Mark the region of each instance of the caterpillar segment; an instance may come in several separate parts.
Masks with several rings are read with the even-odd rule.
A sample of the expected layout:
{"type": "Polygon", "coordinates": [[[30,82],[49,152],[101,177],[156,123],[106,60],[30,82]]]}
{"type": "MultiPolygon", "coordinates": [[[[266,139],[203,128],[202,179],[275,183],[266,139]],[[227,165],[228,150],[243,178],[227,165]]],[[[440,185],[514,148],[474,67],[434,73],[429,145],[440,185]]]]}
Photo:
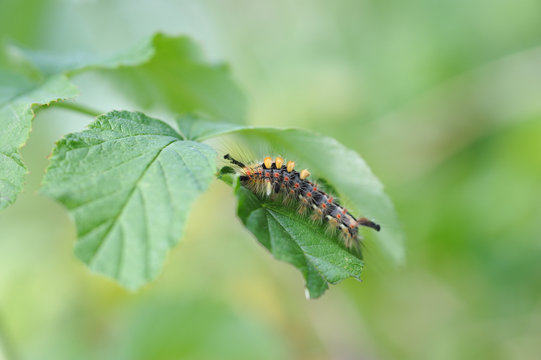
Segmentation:
{"type": "Polygon", "coordinates": [[[273,160],[271,157],[265,157],[262,163],[244,164],[227,154],[223,157],[239,168],[240,181],[242,185],[260,197],[276,200],[281,199],[284,206],[297,207],[299,214],[309,214],[312,221],[327,224],[327,231],[333,234],[339,233],[348,249],[358,244],[359,240],[358,230],[360,226],[369,227],[380,232],[380,225],[364,217],[357,219],[345,208],[340,205],[333,197],[317,187],[317,185],[309,180],[310,173],[306,168],[299,172],[295,170],[295,162],[290,160],[286,162],[281,156],[273,160]]]}

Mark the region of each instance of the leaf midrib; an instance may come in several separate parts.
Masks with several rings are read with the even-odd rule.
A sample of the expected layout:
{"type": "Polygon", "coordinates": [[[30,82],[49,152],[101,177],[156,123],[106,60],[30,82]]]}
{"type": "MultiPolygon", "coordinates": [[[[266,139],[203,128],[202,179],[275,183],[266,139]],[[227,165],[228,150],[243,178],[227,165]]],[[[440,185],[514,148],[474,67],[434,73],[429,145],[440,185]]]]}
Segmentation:
{"type": "MultiPolygon", "coordinates": [[[[266,210],[284,230],[294,242],[299,249],[300,249],[303,256],[316,270],[327,283],[331,283],[327,277],[320,271],[316,264],[311,258],[319,258],[325,261],[325,256],[315,256],[308,253],[305,249],[305,247],[300,245],[296,239],[291,233],[280,221],[273,213],[273,211],[269,211],[269,209],[266,210]]],[[[358,279],[358,275],[354,274],[348,269],[339,266],[330,262],[326,261],[327,264],[340,270],[341,271],[346,271],[351,276],[358,279]]],[[[354,256],[348,252],[351,256],[356,257],[354,256]]]]}
{"type": "MultiPolygon", "coordinates": [[[[89,265],[93,267],[98,255],[110,233],[117,223],[118,220],[122,215],[127,205],[130,201],[137,188],[139,183],[146,174],[151,165],[155,162],[163,151],[172,144],[183,140],[176,139],[166,144],[163,148],[161,148],[143,170],[140,175],[135,182],[133,187],[128,194],[125,201],[122,206],[118,213],[113,219],[113,220],[103,236],[96,250],[92,256],[89,261],[89,265]]],[[[122,258],[123,252],[121,249],[118,268],[116,276],[118,278],[120,272],[122,267],[122,258]]]]}
{"type": "MultiPolygon", "coordinates": [[[[282,228],[288,235],[293,241],[294,243],[300,251],[302,255],[306,262],[311,264],[312,266],[326,283],[330,283],[329,282],[325,275],[321,273],[321,272],[314,263],[313,261],[306,256],[306,253],[303,248],[289,231],[278,219],[273,213],[272,215],[272,211],[267,211],[272,217],[282,228]]],[[[307,274],[309,270],[307,266],[307,274]]]]}

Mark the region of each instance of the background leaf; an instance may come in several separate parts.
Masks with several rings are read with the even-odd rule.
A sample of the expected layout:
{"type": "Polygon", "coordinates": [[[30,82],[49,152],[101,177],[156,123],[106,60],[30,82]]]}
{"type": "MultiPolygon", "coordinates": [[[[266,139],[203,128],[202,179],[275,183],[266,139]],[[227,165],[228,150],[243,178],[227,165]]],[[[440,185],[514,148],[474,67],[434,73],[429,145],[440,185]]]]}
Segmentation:
{"type": "Polygon", "coordinates": [[[83,53],[75,53],[63,55],[41,51],[35,51],[12,45],[8,48],[12,58],[28,61],[45,74],[65,73],[71,76],[94,70],[98,71],[101,75],[142,108],[160,108],[175,113],[200,111],[231,122],[243,122],[245,118],[245,110],[246,102],[244,96],[231,77],[228,67],[224,64],[211,64],[205,60],[199,47],[188,37],[180,36],[169,36],[159,33],[126,49],[111,55],[102,55],[83,53]]]}
{"type": "Polygon", "coordinates": [[[207,189],[215,172],[215,152],[209,146],[191,141],[184,141],[178,133],[163,122],[138,113],[115,111],[99,117],[86,131],[66,136],[55,148],[44,182],[43,192],[66,206],[75,219],[78,237],[75,249],[75,254],[93,270],[111,277],[127,288],[136,289],[156,277],[162,266],[166,253],[180,238],[191,205],[198,195],[207,189]]]}
{"type": "Polygon", "coordinates": [[[176,118],[176,122],[183,135],[192,140],[202,141],[213,137],[231,133],[235,131],[250,128],[244,125],[236,124],[228,122],[220,121],[204,115],[187,113],[176,118]]]}
{"type": "Polygon", "coordinates": [[[121,67],[139,66],[153,58],[156,54],[156,50],[153,44],[154,35],[124,49],[112,54],[101,54],[89,52],[82,52],[62,53],[39,50],[28,48],[14,42],[7,43],[4,50],[7,60],[14,65],[18,63],[28,66],[34,67],[34,70],[46,76],[62,73],[71,76],[93,69],[115,69],[121,67]]]}
{"type": "Polygon", "coordinates": [[[22,191],[25,175],[27,171],[22,161],[19,150],[25,143],[29,134],[34,116],[33,105],[48,105],[53,102],[75,97],[78,93],[74,85],[64,76],[54,76],[42,82],[35,82],[19,74],[8,71],[0,71],[0,205],[0,209],[7,207],[15,201],[18,194],[22,191]]]}
{"type": "Polygon", "coordinates": [[[124,67],[114,70],[104,72],[122,91],[132,97],[137,103],[147,107],[164,107],[172,112],[181,113],[191,111],[202,111],[232,122],[243,122],[245,117],[245,100],[240,90],[230,76],[227,66],[223,64],[211,65],[205,62],[199,48],[188,37],[169,37],[158,33],[153,39],[153,45],[156,50],[156,55],[149,61],[136,67],[124,67]]]}

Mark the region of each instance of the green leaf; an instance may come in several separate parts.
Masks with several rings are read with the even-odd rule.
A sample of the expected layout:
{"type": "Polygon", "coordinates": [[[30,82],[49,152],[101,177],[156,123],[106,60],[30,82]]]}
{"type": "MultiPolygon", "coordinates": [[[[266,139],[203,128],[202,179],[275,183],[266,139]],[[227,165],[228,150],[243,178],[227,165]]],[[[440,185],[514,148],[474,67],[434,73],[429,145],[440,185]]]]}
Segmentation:
{"type": "Polygon", "coordinates": [[[116,54],[105,56],[99,56],[92,54],[71,54],[62,56],[10,46],[11,57],[27,60],[44,73],[66,73],[70,76],[93,70],[99,70],[102,75],[116,86],[127,96],[144,108],[161,107],[174,113],[201,112],[232,122],[244,122],[246,101],[242,93],[231,77],[228,67],[223,64],[214,65],[207,62],[196,44],[187,37],[157,34],[152,37],[116,54]]]}
{"type": "Polygon", "coordinates": [[[147,107],[164,106],[169,110],[178,113],[201,111],[231,122],[243,122],[245,115],[245,99],[241,92],[230,76],[227,66],[223,65],[210,65],[204,59],[198,47],[188,37],[169,37],[158,33],[153,39],[155,54],[149,61],[136,67],[123,67],[116,70],[103,72],[117,85],[137,102],[147,107]]]}
{"type": "MultiPolygon", "coordinates": [[[[364,242],[370,251],[371,258],[400,265],[405,260],[403,234],[392,203],[383,190],[383,186],[362,158],[333,139],[304,130],[294,129],[251,128],[237,129],[230,128],[221,135],[232,137],[227,140],[241,148],[243,153],[248,152],[252,149],[279,149],[258,156],[279,154],[295,161],[298,168],[308,168],[314,179],[322,178],[346,207],[357,217],[364,216],[374,220],[381,225],[381,230],[378,234],[371,229],[361,229],[362,235],[368,238],[364,242]]],[[[355,267],[357,271],[329,272],[329,265],[325,262],[330,257],[339,261],[332,265],[348,269],[354,259],[344,256],[341,264],[340,257],[328,247],[337,245],[319,228],[314,228],[308,219],[298,217],[295,211],[281,208],[239,191],[239,200],[238,215],[249,230],[255,234],[259,242],[269,249],[276,258],[289,262],[301,270],[307,282],[307,288],[312,298],[319,295],[328,287],[320,283],[333,283],[350,276],[358,278],[362,266],[355,267]],[[303,241],[312,244],[319,244],[323,250],[317,254],[304,252],[303,241]],[[317,273],[324,274],[317,278],[317,273]]],[[[217,132],[212,136],[218,136],[217,132]]]]}
{"type": "Polygon", "coordinates": [[[74,217],[77,228],[78,239],[75,248],[76,255],[94,271],[107,275],[129,289],[136,289],[155,278],[161,269],[167,252],[181,237],[190,206],[199,195],[207,189],[216,171],[214,150],[205,144],[185,140],[173,129],[164,123],[140,113],[114,111],[99,117],[86,131],[68,135],[58,143],[55,149],[44,182],[42,192],[63,204],[74,217]]]}
{"type": "Polygon", "coordinates": [[[353,277],[359,280],[363,266],[363,262],[360,256],[346,249],[339,239],[332,238],[325,233],[321,225],[314,224],[298,215],[292,210],[275,203],[261,200],[245,188],[240,187],[237,193],[239,199],[238,214],[244,224],[273,255],[277,259],[290,263],[300,270],[306,280],[307,297],[316,298],[322,295],[328,288],[328,284],[335,284],[348,277],[353,277]]]}
{"type": "Polygon", "coordinates": [[[222,135],[236,131],[251,128],[246,126],[217,120],[207,116],[201,117],[204,115],[187,113],[177,117],[176,121],[178,126],[181,131],[188,139],[202,141],[217,136],[222,135]]]}
{"type": "Polygon", "coordinates": [[[36,83],[18,74],[1,69],[0,77],[0,209],[4,208],[13,203],[18,195],[22,190],[25,176],[27,172],[26,168],[22,161],[19,150],[26,142],[29,134],[34,113],[32,109],[32,105],[48,105],[55,101],[73,98],[78,94],[77,89],[64,75],[54,76],[42,82],[36,83]]]}
{"type": "Polygon", "coordinates": [[[71,76],[90,70],[99,69],[116,69],[120,67],[133,67],[138,66],[152,59],[156,54],[156,50],[153,44],[154,37],[150,37],[114,54],[102,55],[91,53],[76,53],[60,54],[56,52],[49,52],[41,50],[30,49],[14,43],[8,43],[5,47],[4,51],[8,60],[12,66],[23,64],[27,67],[26,71],[32,71],[28,68],[33,68],[34,72],[46,76],[58,74],[64,74],[71,76]]]}

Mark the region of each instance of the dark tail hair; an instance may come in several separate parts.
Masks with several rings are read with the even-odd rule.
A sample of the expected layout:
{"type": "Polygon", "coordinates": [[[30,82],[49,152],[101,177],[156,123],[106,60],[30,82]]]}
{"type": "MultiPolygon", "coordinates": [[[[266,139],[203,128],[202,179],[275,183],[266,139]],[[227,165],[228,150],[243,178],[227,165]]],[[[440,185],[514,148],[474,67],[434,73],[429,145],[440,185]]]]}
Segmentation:
{"type": "Polygon", "coordinates": [[[357,222],[358,224],[372,228],[379,232],[381,228],[380,225],[373,222],[364,217],[363,217],[357,220],[357,222]]]}
{"type": "Polygon", "coordinates": [[[244,168],[245,166],[246,165],[239,161],[238,161],[233,158],[228,154],[227,153],[224,157],[224,159],[228,160],[235,165],[240,166],[238,167],[244,168]]]}

